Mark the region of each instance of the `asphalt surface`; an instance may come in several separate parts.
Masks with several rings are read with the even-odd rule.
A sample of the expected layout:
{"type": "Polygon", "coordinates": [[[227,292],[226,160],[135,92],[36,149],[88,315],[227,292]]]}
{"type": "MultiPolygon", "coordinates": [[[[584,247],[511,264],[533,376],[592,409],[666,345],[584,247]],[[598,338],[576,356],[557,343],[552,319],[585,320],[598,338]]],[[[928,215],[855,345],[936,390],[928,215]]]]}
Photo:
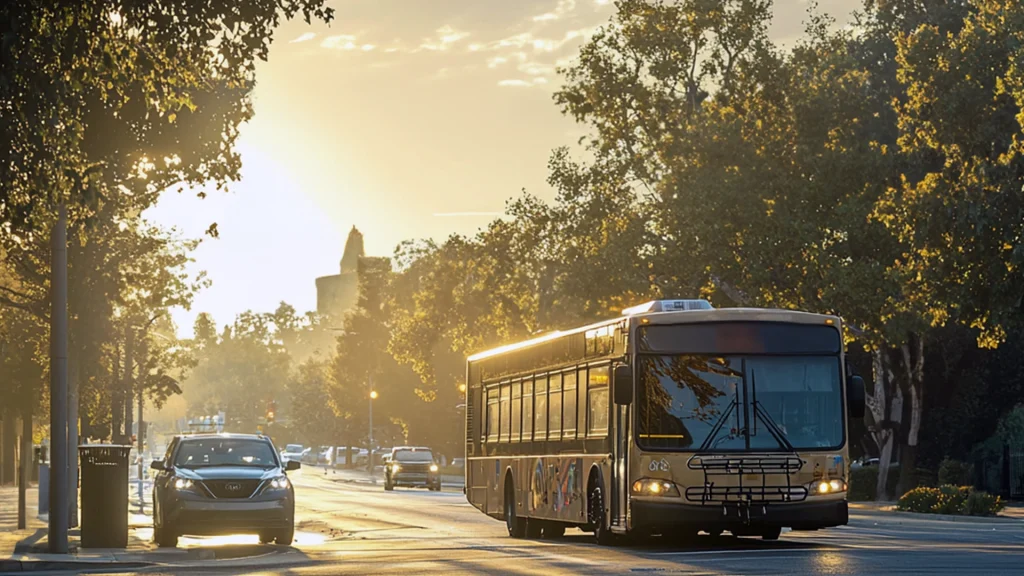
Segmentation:
{"type": "MultiPolygon", "coordinates": [[[[701,537],[689,544],[652,540],[645,543],[607,548],[592,544],[589,535],[572,529],[560,540],[513,540],[506,535],[503,523],[481,515],[467,503],[461,491],[436,493],[405,488],[386,493],[381,486],[336,482],[308,469],[291,475],[298,493],[297,542],[291,547],[266,546],[266,555],[256,558],[191,567],[187,574],[624,574],[639,573],[698,574],[1024,574],[1024,521],[951,522],[895,515],[883,512],[851,511],[850,526],[810,533],[785,532],[778,542],[764,542],[758,539],[701,537]]],[[[214,539],[183,539],[183,547],[253,546],[256,537],[239,536],[214,539]]],[[[154,567],[145,574],[182,574],[182,570],[154,567]]]]}

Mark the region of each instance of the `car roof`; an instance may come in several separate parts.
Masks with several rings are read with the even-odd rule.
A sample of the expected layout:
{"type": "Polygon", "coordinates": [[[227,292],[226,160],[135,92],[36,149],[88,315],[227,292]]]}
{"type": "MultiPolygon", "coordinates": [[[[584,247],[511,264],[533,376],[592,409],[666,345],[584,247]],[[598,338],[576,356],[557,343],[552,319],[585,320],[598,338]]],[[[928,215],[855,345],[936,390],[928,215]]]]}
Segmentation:
{"type": "Polygon", "coordinates": [[[194,434],[182,434],[178,436],[180,440],[207,439],[219,438],[228,439],[247,439],[265,441],[269,441],[269,437],[259,434],[225,433],[196,433],[194,434]]]}
{"type": "Polygon", "coordinates": [[[391,451],[431,451],[431,449],[427,447],[419,446],[400,446],[398,447],[394,447],[391,451]]]}

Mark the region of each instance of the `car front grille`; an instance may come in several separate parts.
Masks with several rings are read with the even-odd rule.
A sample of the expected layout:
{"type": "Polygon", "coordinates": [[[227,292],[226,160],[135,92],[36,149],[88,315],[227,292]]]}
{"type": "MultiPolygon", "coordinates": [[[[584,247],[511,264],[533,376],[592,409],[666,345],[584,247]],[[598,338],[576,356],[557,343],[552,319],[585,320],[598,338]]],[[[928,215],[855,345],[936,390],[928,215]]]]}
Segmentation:
{"type": "Polygon", "coordinates": [[[411,463],[403,463],[399,462],[399,472],[403,474],[407,473],[414,474],[426,474],[429,470],[431,464],[411,463]]]}
{"type": "Polygon", "coordinates": [[[260,480],[206,480],[204,483],[208,491],[215,497],[219,499],[248,498],[253,495],[260,484],[260,480]]]}

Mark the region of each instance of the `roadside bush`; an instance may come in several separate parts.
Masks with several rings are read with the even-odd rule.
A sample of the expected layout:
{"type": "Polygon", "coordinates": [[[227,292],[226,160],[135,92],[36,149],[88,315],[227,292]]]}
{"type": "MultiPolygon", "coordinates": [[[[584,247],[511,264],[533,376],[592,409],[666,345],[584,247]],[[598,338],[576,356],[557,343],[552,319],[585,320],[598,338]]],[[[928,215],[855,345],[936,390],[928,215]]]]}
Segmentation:
{"type": "Polygon", "coordinates": [[[902,496],[897,503],[896,509],[900,511],[927,513],[934,513],[935,506],[940,502],[941,492],[939,488],[920,487],[911,490],[902,496]]]}
{"type": "Polygon", "coordinates": [[[994,496],[984,491],[971,491],[965,502],[963,514],[967,515],[976,516],[992,516],[997,514],[1005,507],[1005,503],[998,496],[994,496]]]}
{"type": "Polygon", "coordinates": [[[938,500],[933,507],[932,512],[938,514],[956,515],[963,513],[965,503],[971,491],[971,486],[956,486],[947,484],[939,487],[939,496],[938,500]]]}
{"type": "Polygon", "coordinates": [[[937,488],[921,487],[913,489],[905,494],[899,499],[896,509],[900,511],[923,513],[958,515],[989,516],[997,514],[1005,505],[1000,499],[982,491],[976,491],[970,486],[956,486],[947,484],[937,488]]]}
{"type": "MultiPolygon", "coordinates": [[[[876,501],[878,466],[871,466],[851,469],[850,473],[848,498],[852,501],[876,501]]],[[[890,494],[894,492],[899,479],[899,466],[893,466],[889,468],[888,489],[890,494]]]]}
{"type": "Polygon", "coordinates": [[[964,486],[973,484],[973,465],[946,457],[940,465],[938,475],[938,481],[940,485],[945,485],[964,486]]]}

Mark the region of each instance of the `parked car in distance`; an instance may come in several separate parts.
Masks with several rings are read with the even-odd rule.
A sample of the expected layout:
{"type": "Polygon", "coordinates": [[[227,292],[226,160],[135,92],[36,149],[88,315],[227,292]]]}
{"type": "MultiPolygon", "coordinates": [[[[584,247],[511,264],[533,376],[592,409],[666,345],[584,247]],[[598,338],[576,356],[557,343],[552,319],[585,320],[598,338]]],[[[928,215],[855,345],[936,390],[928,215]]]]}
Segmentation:
{"type": "Polygon", "coordinates": [[[190,434],[176,437],[172,440],[166,459],[152,460],[150,468],[156,472],[153,494],[154,541],[161,547],[176,547],[180,535],[219,535],[243,533],[257,533],[261,543],[291,544],[294,536],[294,490],[285,472],[299,469],[301,465],[297,460],[282,461],[268,436],[246,434],[190,434]]]}
{"type": "Polygon", "coordinates": [[[441,491],[441,480],[439,467],[431,450],[424,447],[395,447],[388,456],[388,465],[384,467],[385,473],[384,490],[391,491],[397,486],[417,486],[426,487],[432,491],[441,491]]]}

